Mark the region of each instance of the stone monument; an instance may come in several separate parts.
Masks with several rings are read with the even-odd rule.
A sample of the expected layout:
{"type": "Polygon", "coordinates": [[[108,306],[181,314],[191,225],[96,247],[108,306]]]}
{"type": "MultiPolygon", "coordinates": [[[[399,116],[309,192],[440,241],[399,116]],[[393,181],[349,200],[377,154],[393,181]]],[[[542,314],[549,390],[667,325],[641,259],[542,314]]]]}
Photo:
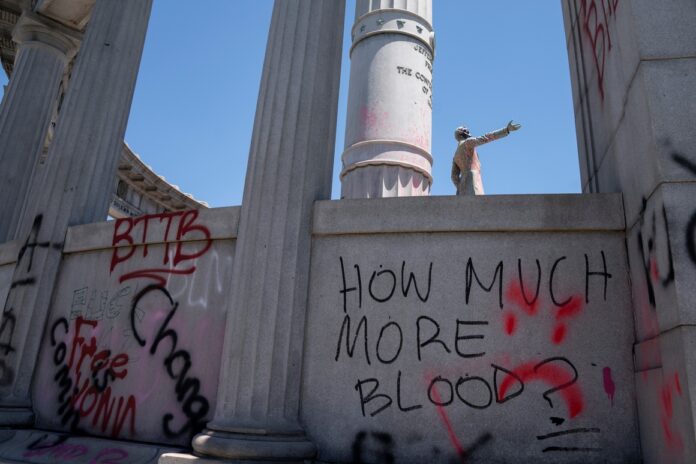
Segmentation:
{"type": "Polygon", "coordinates": [[[432,77],[434,50],[434,38],[432,24],[432,0],[401,1],[393,0],[378,2],[359,0],[356,4],[355,22],[352,31],[351,64],[345,145],[342,157],[343,165],[341,198],[369,198],[429,195],[432,178],[431,134],[432,130],[432,77]]]}
{"type": "MultiPolygon", "coordinates": [[[[358,0],[343,185],[344,201],[330,201],[345,2],[321,0],[275,0],[241,207],[189,209],[132,156],[123,163],[123,138],[152,0],[0,0],[0,61],[12,74],[0,115],[0,189],[14,204],[0,209],[0,462],[153,464],[228,462],[381,463],[521,462],[693,463],[695,458],[696,342],[693,281],[696,277],[696,215],[692,202],[696,169],[693,101],[696,7],[692,0],[676,0],[658,9],[618,0],[564,2],[584,188],[593,195],[427,196],[430,184],[431,0],[358,0]],[[156,195],[158,204],[178,210],[105,221],[115,177],[156,195]],[[13,193],[8,184],[14,169],[28,186],[13,193]],[[14,29],[16,54],[7,52],[7,28],[14,29]],[[60,112],[57,85],[66,86],[60,112]],[[35,169],[47,147],[46,167],[35,169]],[[57,114],[55,132],[46,135],[57,114]],[[417,195],[423,198],[373,198],[417,195]]],[[[512,122],[507,128],[473,139],[463,128],[455,166],[460,194],[481,190],[475,146],[520,128],[512,122]]]]}

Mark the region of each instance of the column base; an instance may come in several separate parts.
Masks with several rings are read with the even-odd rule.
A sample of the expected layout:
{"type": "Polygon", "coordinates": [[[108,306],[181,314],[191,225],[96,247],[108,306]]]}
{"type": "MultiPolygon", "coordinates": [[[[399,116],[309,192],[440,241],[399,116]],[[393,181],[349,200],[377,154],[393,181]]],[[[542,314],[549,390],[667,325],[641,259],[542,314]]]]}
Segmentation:
{"type": "MultiPolygon", "coordinates": [[[[236,462],[253,461],[258,464],[260,462],[280,462],[302,463],[308,459],[312,459],[316,454],[316,446],[304,435],[285,435],[273,434],[261,435],[214,431],[207,430],[195,436],[192,442],[193,449],[203,457],[231,459],[236,462]]],[[[169,463],[174,461],[159,461],[169,463]]],[[[193,462],[191,461],[178,461],[179,462],[193,462]]]]}
{"type": "Polygon", "coordinates": [[[0,407],[0,427],[15,427],[20,428],[33,426],[34,421],[34,414],[31,408],[23,407],[0,407]]]}

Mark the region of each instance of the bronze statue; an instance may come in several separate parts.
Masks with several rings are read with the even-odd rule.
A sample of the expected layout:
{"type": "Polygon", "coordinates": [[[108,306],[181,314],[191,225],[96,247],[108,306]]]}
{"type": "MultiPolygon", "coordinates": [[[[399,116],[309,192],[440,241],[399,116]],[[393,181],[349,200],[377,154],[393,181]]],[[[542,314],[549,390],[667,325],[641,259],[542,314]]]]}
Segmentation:
{"type": "Polygon", "coordinates": [[[469,129],[465,127],[458,127],[455,131],[455,138],[458,142],[458,146],[453,159],[451,178],[457,190],[457,195],[483,195],[484,191],[481,178],[480,169],[480,163],[476,149],[480,145],[505,137],[511,133],[521,128],[521,125],[510,121],[506,127],[483,135],[479,137],[471,137],[469,129]]]}

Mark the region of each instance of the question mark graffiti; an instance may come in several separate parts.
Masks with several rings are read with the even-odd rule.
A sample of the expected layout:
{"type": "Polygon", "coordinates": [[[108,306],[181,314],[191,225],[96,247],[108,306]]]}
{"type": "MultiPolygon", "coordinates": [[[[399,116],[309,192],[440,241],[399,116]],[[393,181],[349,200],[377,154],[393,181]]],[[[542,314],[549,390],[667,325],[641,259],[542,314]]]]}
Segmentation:
{"type": "Polygon", "coordinates": [[[496,366],[496,375],[499,370],[507,374],[498,388],[496,387],[498,403],[504,402],[517,396],[522,393],[525,384],[535,380],[543,382],[554,387],[542,393],[544,398],[553,409],[554,405],[549,396],[555,393],[559,393],[565,402],[569,412],[569,417],[573,418],[580,414],[584,408],[584,402],[582,392],[577,384],[578,374],[577,370],[568,359],[561,357],[553,357],[539,362],[529,362],[509,371],[496,366]],[[512,393],[507,393],[514,385],[518,385],[519,391],[512,393]],[[570,371],[565,367],[558,366],[559,362],[570,367],[570,371]]]}
{"type": "Polygon", "coordinates": [[[572,369],[573,373],[573,378],[569,381],[550,389],[545,391],[542,395],[552,408],[554,407],[553,403],[549,397],[552,394],[563,390],[572,386],[576,382],[578,378],[578,374],[577,370],[573,364],[567,359],[562,357],[554,357],[543,361],[538,364],[534,367],[534,372],[537,373],[539,369],[543,366],[553,362],[560,361],[565,363],[572,369]]]}

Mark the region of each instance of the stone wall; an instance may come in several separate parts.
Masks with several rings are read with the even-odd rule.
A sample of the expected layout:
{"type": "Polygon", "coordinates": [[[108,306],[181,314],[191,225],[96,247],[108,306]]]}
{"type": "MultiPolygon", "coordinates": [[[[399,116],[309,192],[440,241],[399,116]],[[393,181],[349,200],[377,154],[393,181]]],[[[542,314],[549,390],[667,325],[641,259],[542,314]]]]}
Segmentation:
{"type": "Polygon", "coordinates": [[[636,382],[645,462],[693,463],[696,459],[696,332],[695,289],[693,283],[696,278],[696,210],[693,200],[696,189],[696,133],[693,129],[696,119],[693,91],[696,85],[696,3],[689,0],[676,0],[659,4],[642,1],[610,0],[562,0],[575,111],[581,174],[584,192],[622,192],[624,197],[636,335],[636,382]]]}
{"type": "Polygon", "coordinates": [[[303,417],[308,433],[319,448],[319,460],[331,462],[507,462],[640,462],[632,358],[633,326],[621,196],[530,196],[321,202],[316,207],[303,393],[303,417]]]}
{"type": "Polygon", "coordinates": [[[228,294],[239,208],[216,209],[137,217],[70,228],[63,251],[64,256],[43,339],[33,385],[33,400],[37,427],[113,438],[189,446],[191,438],[211,418],[216,397],[220,354],[224,337],[225,301],[228,294]]]}
{"type": "MultiPolygon", "coordinates": [[[[640,461],[632,348],[634,336],[621,195],[443,197],[315,202],[309,296],[301,402],[302,423],[318,450],[318,462],[482,462],[587,462],[596,459],[619,463],[640,461]]],[[[36,428],[50,431],[3,434],[0,457],[50,463],[65,455],[84,463],[107,452],[149,463],[152,449],[190,446],[192,434],[201,430],[214,411],[235,243],[239,208],[224,208],[130,218],[69,228],[63,249],[63,258],[31,386],[36,428]],[[132,441],[156,444],[150,451],[132,448],[132,441]],[[82,434],[120,441],[75,439],[82,434]]],[[[0,246],[0,290],[7,294],[17,243],[0,246]]]]}

